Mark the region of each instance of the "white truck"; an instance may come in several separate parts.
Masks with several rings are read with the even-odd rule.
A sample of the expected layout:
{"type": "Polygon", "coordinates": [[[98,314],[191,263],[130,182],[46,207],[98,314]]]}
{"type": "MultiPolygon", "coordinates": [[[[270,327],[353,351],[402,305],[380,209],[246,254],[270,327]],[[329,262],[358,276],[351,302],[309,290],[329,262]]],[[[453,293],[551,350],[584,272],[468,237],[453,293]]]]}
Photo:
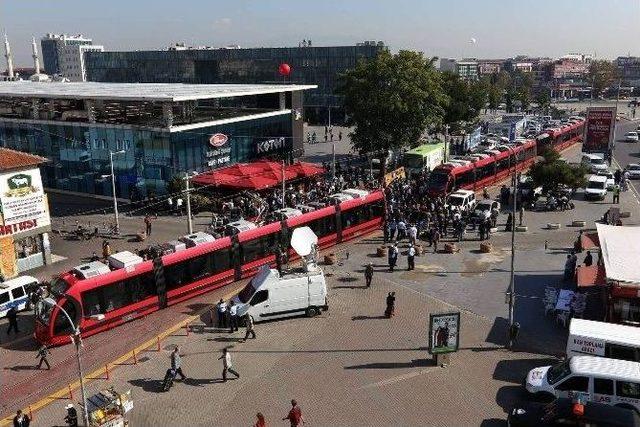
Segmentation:
{"type": "Polygon", "coordinates": [[[261,268],[257,274],[233,300],[238,306],[237,312],[240,317],[248,313],[256,322],[300,315],[304,314],[309,317],[314,317],[322,311],[328,309],[326,281],[322,270],[316,263],[317,236],[307,226],[293,230],[291,245],[302,258],[303,262],[301,267],[287,271],[282,274],[266,265],[261,268]]]}

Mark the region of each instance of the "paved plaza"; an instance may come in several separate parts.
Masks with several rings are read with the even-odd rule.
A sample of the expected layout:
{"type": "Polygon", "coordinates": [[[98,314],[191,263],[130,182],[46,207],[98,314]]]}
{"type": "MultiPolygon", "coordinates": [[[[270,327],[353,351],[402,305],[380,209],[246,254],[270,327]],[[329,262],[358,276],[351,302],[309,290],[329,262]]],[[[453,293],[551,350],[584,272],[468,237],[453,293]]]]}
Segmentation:
{"type": "MultiPolygon", "coordinates": [[[[244,284],[234,284],[84,340],[83,361],[89,380],[87,388],[89,395],[112,384],[117,390],[133,390],[134,408],[129,415],[132,425],[252,425],[257,411],[264,413],[269,425],[278,425],[287,412],[290,399],[297,398],[309,425],[437,425],[448,426],[503,425],[507,409],[525,396],[520,383],[528,369],[555,361],[563,352],[567,331],[545,316],[540,298],[546,285],[569,287],[560,281],[566,255],[579,230],[569,226],[573,220],[585,220],[589,228],[611,205],[611,195],[604,202],[585,202],[578,191],[575,210],[564,212],[526,212],[524,221],[529,231],[516,234],[515,291],[517,295],[515,317],[523,327],[514,352],[505,350],[507,307],[505,300],[510,268],[510,234],[504,231],[505,213],[498,220],[498,232],[492,236],[493,253],[480,254],[478,237],[468,232],[458,254],[426,253],[416,259],[416,271],[406,271],[406,242],[402,242],[398,271],[388,273],[386,259],[374,256],[382,241],[380,232],[331,249],[340,261],[338,265],[324,267],[328,282],[330,310],[315,319],[297,318],[256,324],[257,339],[239,343],[243,330],[232,335],[213,326],[207,308],[244,284]],[[450,367],[436,367],[426,349],[429,313],[462,311],[461,350],[453,355],[450,367]],[[158,389],[169,363],[169,351],[180,343],[186,379],[164,394],[158,389]],[[230,345],[236,367],[241,379],[221,383],[220,349],[230,345]],[[383,319],[385,295],[391,291],[397,292],[396,317],[383,319]],[[375,270],[372,288],[364,288],[363,267],[371,261],[375,270]],[[548,222],[560,222],[561,230],[547,230],[548,222]],[[135,365],[131,350],[147,347],[137,352],[135,365]],[[161,333],[160,350],[153,338],[161,333]],[[109,369],[109,380],[105,379],[105,363],[109,369]]],[[[33,426],[61,425],[65,406],[70,401],[64,387],[77,380],[72,346],[53,348],[51,372],[34,370],[35,344],[29,335],[29,312],[22,316],[23,335],[0,344],[2,379],[0,398],[3,417],[10,415],[19,407],[37,406],[33,426]]],[[[55,235],[51,247],[66,259],[35,273],[41,277],[65,270],[98,249],[102,240],[66,241],[55,235]]],[[[179,217],[157,218],[150,241],[164,241],[186,233],[186,221],[179,217]]],[[[633,190],[621,196],[621,209],[633,213],[624,225],[638,225],[640,212],[633,190]]],[[[123,234],[132,234],[143,227],[142,216],[122,219],[123,234]]],[[[117,249],[132,249],[140,245],[126,238],[112,243],[117,249]]],[[[581,147],[575,146],[563,153],[570,162],[577,161],[581,147]]],[[[208,221],[205,215],[196,219],[196,229],[203,229],[208,221]]],[[[82,217],[82,221],[101,221],[100,215],[82,217]]],[[[80,401],[79,390],[74,389],[73,402],[80,401]]],[[[64,216],[65,226],[74,219],[64,216]]],[[[54,228],[63,220],[57,216],[54,228]]]]}

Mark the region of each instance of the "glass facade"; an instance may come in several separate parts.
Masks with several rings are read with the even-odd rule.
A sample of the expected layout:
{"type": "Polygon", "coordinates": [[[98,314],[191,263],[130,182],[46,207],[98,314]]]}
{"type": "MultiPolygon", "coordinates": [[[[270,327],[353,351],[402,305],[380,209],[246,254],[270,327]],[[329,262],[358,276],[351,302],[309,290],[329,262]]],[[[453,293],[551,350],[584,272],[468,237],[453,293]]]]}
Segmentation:
{"type": "Polygon", "coordinates": [[[293,125],[290,113],[263,118],[252,118],[234,123],[173,132],[165,129],[119,125],[34,121],[27,122],[0,118],[0,144],[5,147],[47,157],[51,161],[41,167],[45,187],[107,196],[112,195],[110,173],[109,152],[122,150],[126,153],[114,155],[114,168],[116,179],[116,190],[119,197],[136,200],[149,196],[166,194],[166,184],[174,175],[188,171],[203,171],[261,157],[283,158],[290,155],[293,150],[293,125]],[[215,148],[209,144],[209,137],[215,133],[222,133],[229,136],[229,140],[223,147],[215,148]]]}
{"type": "Polygon", "coordinates": [[[318,88],[305,93],[304,105],[307,115],[320,113],[324,114],[327,107],[340,108],[341,104],[340,98],[334,94],[337,84],[338,75],[355,66],[358,60],[373,58],[386,48],[382,44],[356,46],[271,48],[190,50],[112,52],[86,52],[87,80],[101,82],[180,83],[283,83],[283,78],[278,73],[278,68],[281,63],[288,63],[293,70],[286,82],[297,84],[316,84],[318,88]]]}

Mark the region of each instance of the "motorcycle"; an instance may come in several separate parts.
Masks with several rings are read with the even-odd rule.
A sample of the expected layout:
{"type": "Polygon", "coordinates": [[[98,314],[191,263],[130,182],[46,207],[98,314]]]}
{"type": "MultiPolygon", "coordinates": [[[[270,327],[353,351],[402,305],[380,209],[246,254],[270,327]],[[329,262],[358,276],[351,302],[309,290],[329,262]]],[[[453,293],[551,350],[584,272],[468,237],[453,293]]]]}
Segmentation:
{"type": "Polygon", "coordinates": [[[569,198],[565,196],[561,196],[559,200],[559,207],[561,211],[570,210],[575,208],[575,206],[573,202],[569,200],[569,198]]]}
{"type": "Polygon", "coordinates": [[[554,196],[549,196],[544,207],[546,211],[553,211],[557,210],[559,206],[558,201],[554,196]]]}

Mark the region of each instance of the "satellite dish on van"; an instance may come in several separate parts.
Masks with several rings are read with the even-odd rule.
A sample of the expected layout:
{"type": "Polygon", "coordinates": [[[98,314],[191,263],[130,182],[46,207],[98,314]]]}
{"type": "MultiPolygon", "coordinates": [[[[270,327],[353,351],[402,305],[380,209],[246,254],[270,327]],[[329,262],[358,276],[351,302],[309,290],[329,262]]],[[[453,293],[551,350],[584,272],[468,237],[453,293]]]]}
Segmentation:
{"type": "Polygon", "coordinates": [[[318,238],[312,230],[308,227],[301,227],[295,229],[292,234],[291,241],[291,246],[299,256],[303,257],[307,256],[311,254],[315,245],[317,246],[318,238]]]}

